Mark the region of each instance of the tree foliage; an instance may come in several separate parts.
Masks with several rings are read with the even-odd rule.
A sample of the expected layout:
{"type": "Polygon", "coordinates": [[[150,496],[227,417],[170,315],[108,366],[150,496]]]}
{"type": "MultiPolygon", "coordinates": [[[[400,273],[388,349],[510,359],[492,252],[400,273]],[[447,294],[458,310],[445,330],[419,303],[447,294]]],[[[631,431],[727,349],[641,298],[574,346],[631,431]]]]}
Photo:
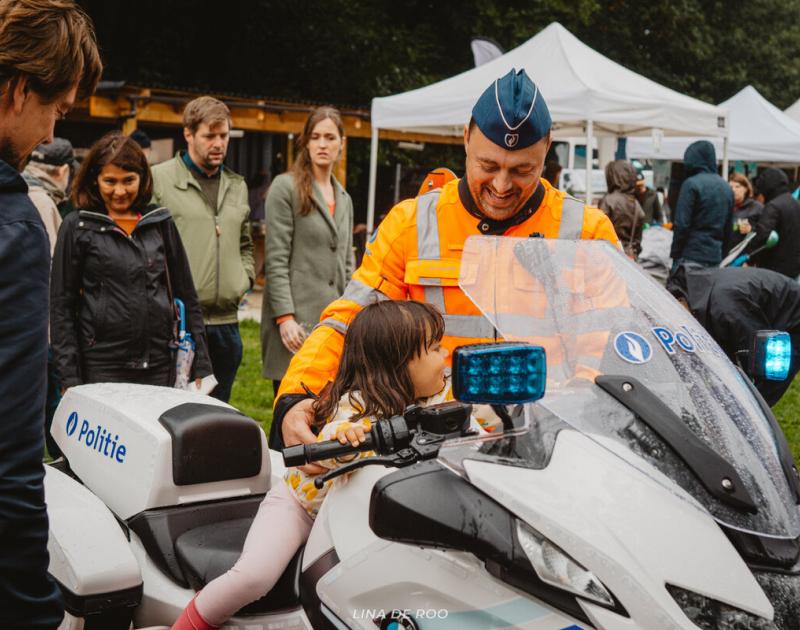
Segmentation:
{"type": "Polygon", "coordinates": [[[107,65],[106,78],[157,85],[367,106],[373,97],[416,88],[471,68],[470,39],[475,35],[491,36],[507,50],[519,45],[552,21],[558,21],[592,47],[616,61],[667,86],[711,102],[720,102],[750,83],[781,108],[800,97],[800,2],[796,0],[678,0],[646,3],[623,0],[545,0],[531,1],[466,0],[456,3],[431,0],[331,0],[321,1],[231,0],[140,0],[122,10],[119,3],[96,0],[82,1],[94,19],[107,65]]]}
{"type": "MultiPolygon", "coordinates": [[[[720,103],[750,83],[781,109],[800,97],[800,0],[673,0],[667,3],[626,0],[464,0],[449,3],[435,0],[230,0],[141,0],[125,5],[104,0],[80,0],[94,20],[106,65],[105,78],[152,86],[307,101],[368,108],[372,98],[418,88],[470,69],[473,64],[470,43],[473,36],[489,36],[507,51],[519,45],[556,20],[592,48],[621,64],[668,87],[712,103],[720,103]]],[[[463,167],[463,153],[457,146],[429,148],[422,154],[403,154],[390,143],[380,143],[379,208],[390,204],[395,162],[423,168],[446,165],[458,171],[463,167]]],[[[366,197],[367,142],[350,142],[348,153],[348,186],[359,208],[366,197]]],[[[414,190],[415,177],[410,177],[404,195],[414,190]]]]}

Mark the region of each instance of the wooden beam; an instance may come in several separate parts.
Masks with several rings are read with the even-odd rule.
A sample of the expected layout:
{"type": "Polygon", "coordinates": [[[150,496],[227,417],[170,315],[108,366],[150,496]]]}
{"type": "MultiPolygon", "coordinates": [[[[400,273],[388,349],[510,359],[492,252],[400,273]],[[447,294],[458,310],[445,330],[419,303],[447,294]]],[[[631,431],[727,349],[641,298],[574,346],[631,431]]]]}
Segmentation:
{"type": "MultiPolygon", "coordinates": [[[[182,126],[182,104],[143,100],[152,95],[148,90],[141,90],[128,98],[124,95],[114,98],[96,95],[85,101],[79,102],[69,118],[81,120],[94,119],[111,121],[134,115],[139,124],[182,126]]],[[[300,135],[309,112],[289,110],[280,112],[261,109],[257,106],[266,102],[253,100],[229,104],[231,110],[233,127],[247,131],[300,135]]],[[[380,129],[380,138],[384,140],[456,145],[463,143],[462,137],[380,129]]],[[[357,115],[345,114],[343,120],[345,135],[352,138],[368,138],[372,135],[370,122],[357,115]]]]}
{"type": "Polygon", "coordinates": [[[286,171],[290,170],[292,165],[294,161],[295,143],[295,139],[294,134],[288,134],[287,140],[286,171]]]}
{"type": "Polygon", "coordinates": [[[344,187],[346,187],[347,163],[347,144],[346,140],[342,147],[342,150],[340,158],[335,165],[334,170],[334,174],[336,178],[341,184],[344,187]]]}
{"type": "Polygon", "coordinates": [[[379,138],[383,140],[390,140],[427,143],[434,144],[463,145],[463,136],[449,136],[437,134],[413,133],[398,131],[380,129],[379,138]]]}

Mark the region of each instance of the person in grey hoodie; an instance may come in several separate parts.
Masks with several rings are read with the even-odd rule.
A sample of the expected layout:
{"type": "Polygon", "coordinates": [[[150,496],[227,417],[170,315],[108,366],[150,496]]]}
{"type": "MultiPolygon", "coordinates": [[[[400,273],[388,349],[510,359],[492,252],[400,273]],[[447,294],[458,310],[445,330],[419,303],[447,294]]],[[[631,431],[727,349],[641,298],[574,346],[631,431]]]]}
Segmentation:
{"type": "Polygon", "coordinates": [[[601,200],[599,204],[600,209],[609,217],[626,254],[635,261],[641,251],[641,245],[643,226],[645,219],[645,214],[635,195],[637,172],[631,163],[624,160],[617,160],[607,164],[605,171],[608,192],[601,200]]]}
{"type": "Polygon", "coordinates": [[[673,218],[673,240],[671,251],[673,261],[672,276],[682,264],[691,267],[711,267],[719,265],[727,249],[732,230],[733,193],[727,182],[717,174],[715,149],[710,141],[700,140],[689,145],[684,154],[684,163],[687,175],[681,186],[673,218]]]}

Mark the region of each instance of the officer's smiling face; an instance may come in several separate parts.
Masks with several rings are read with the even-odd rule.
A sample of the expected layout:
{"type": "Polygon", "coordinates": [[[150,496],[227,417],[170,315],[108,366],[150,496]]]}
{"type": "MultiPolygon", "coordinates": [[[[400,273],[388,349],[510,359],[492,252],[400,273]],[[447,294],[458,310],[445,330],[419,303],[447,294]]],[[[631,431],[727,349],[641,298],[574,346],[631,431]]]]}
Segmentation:
{"type": "Polygon", "coordinates": [[[500,221],[510,218],[521,209],[537,187],[543,170],[546,156],[551,143],[549,135],[531,146],[514,151],[507,150],[494,143],[485,136],[477,126],[473,125],[471,129],[465,128],[466,175],[472,197],[480,209],[487,218],[500,221]]]}

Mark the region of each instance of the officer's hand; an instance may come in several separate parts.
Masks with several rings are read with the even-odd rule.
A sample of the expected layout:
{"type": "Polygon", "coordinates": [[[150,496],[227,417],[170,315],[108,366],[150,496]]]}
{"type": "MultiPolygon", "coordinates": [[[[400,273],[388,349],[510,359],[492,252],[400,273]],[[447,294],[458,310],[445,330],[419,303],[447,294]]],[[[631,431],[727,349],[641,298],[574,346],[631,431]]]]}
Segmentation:
{"type": "Polygon", "coordinates": [[[293,354],[299,350],[306,336],[305,332],[301,326],[294,319],[290,319],[282,322],[279,326],[281,340],[285,347],[293,354]]]}
{"type": "MultiPolygon", "coordinates": [[[[301,401],[292,406],[284,416],[281,428],[284,443],[286,447],[298,444],[308,444],[317,442],[317,438],[310,429],[313,419],[313,399],[308,398],[301,401]]],[[[312,463],[299,467],[304,472],[311,475],[321,474],[327,471],[324,467],[312,463]]]]}

